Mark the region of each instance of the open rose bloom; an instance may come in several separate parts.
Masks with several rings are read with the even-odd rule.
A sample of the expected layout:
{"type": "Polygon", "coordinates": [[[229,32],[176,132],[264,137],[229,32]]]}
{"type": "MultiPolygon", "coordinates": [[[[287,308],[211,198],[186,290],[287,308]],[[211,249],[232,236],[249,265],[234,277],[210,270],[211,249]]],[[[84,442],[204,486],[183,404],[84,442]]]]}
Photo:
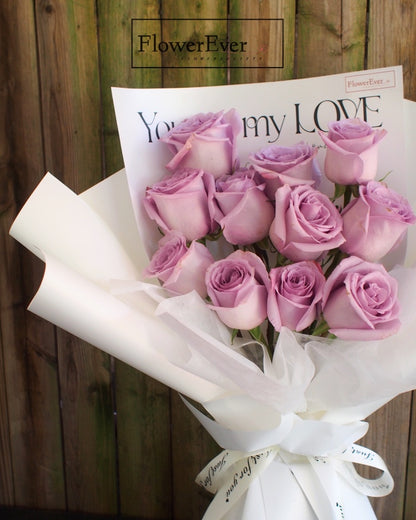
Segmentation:
{"type": "Polygon", "coordinates": [[[250,155],[250,161],[255,169],[264,178],[270,198],[274,198],[276,189],[286,184],[293,186],[301,184],[313,184],[318,180],[319,176],[315,161],[318,150],[313,148],[306,143],[301,142],[289,147],[275,145],[271,145],[250,155]]]}
{"type": "MultiPolygon", "coordinates": [[[[321,264],[323,258],[352,240],[343,230],[343,217],[312,182],[279,185],[275,201],[269,196],[262,182],[247,174],[250,153],[268,147],[271,133],[245,141],[236,117],[248,104],[253,113],[264,114],[277,88],[292,107],[290,84],[265,84],[249,85],[195,89],[154,89],[150,92],[115,89],[114,99],[126,168],[77,196],[51,175],[46,175],[15,220],[10,233],[46,262],[44,281],[30,305],[30,310],[165,384],[201,405],[199,411],[186,400],[186,404],[224,450],[195,479],[214,496],[204,520],[334,520],[375,520],[368,496],[384,496],[393,489],[393,479],[383,461],[376,453],[356,444],[369,428],[364,419],[398,394],[416,388],[415,322],[416,270],[398,265],[387,273],[384,267],[368,268],[368,262],[355,253],[336,266],[326,279],[321,264]],[[162,113],[162,100],[167,121],[175,120],[177,130],[158,143],[137,132],[137,113],[145,106],[157,106],[162,113]],[[227,242],[227,237],[240,235],[264,204],[268,209],[259,218],[259,233],[252,249],[227,242]],[[308,335],[323,314],[332,332],[356,328],[363,337],[308,335]],[[256,252],[263,247],[266,227],[280,265],[266,265],[256,252]],[[356,473],[353,463],[370,465],[380,470],[377,478],[369,481],[356,473]],[[218,172],[193,162],[186,149],[192,148],[213,166],[218,150],[218,172]],[[271,332],[262,328],[267,315],[272,323],[275,342],[270,353],[261,340],[271,332]],[[230,329],[255,329],[256,338],[230,329]],[[236,171],[238,145],[243,159],[236,171]],[[227,107],[237,108],[230,115],[227,107]]],[[[391,210],[413,220],[394,198],[391,210]]],[[[310,86],[304,90],[304,108],[309,98],[310,86]]],[[[408,248],[406,261],[415,257],[414,249],[408,248]]],[[[365,209],[372,186],[367,184],[365,209]]],[[[313,86],[320,93],[325,81],[313,86]]],[[[367,219],[365,210],[359,209],[360,218],[367,219]]],[[[322,90],[323,99],[331,94],[322,90]]]]}

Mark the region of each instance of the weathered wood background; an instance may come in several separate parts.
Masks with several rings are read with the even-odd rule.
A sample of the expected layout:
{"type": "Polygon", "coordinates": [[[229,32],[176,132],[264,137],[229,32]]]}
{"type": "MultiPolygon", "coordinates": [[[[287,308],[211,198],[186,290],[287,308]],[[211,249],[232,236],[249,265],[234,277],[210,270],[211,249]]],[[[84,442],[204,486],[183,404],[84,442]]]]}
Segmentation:
{"type": "MultiPolygon", "coordinates": [[[[141,518],[194,520],[201,517],[210,500],[193,482],[194,477],[218,449],[170,390],[24,310],[40,282],[44,266],[9,237],[7,231],[21,206],[48,169],[72,189],[80,192],[123,166],[110,94],[110,86],[149,87],[196,86],[287,79],[402,64],[406,97],[416,101],[416,2],[410,0],[203,0],[192,2],[188,0],[1,0],[0,7],[1,54],[0,59],[0,233],[0,506],[137,516],[141,518]],[[130,22],[132,18],[284,18],[284,42],[285,64],[284,69],[132,69],[130,61],[130,22]]],[[[397,484],[391,496],[374,501],[379,520],[416,519],[416,417],[410,393],[395,399],[370,419],[370,432],[363,442],[380,453],[388,464],[397,484]]],[[[273,65],[279,52],[266,22],[261,26],[253,21],[248,30],[264,39],[268,63],[273,65]]],[[[214,20],[195,23],[196,35],[216,30],[214,20]]],[[[175,39],[175,25],[160,21],[165,39],[175,39]]],[[[229,22],[229,35],[238,34],[238,22],[229,22]]]]}

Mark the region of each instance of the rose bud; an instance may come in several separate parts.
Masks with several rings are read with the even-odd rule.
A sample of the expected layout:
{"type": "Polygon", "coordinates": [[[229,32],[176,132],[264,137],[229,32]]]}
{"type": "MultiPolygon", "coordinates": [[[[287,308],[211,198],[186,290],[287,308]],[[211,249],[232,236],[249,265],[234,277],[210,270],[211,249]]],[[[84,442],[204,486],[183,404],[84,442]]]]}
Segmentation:
{"type": "Polygon", "coordinates": [[[206,275],[207,291],[212,303],[209,307],[216,311],[221,321],[230,328],[244,330],[250,330],[261,324],[267,316],[267,297],[269,281],[266,269],[260,258],[252,252],[237,250],[224,259],[215,262],[208,267],[206,275]]]}
{"type": "Polygon", "coordinates": [[[322,305],[324,318],[330,327],[329,331],[341,339],[350,340],[365,341],[382,339],[396,333],[400,326],[399,316],[398,289],[397,281],[391,276],[382,265],[365,261],[355,256],[350,256],[341,261],[328,278],[324,290],[322,305]]]}
{"type": "Polygon", "coordinates": [[[259,184],[258,176],[253,169],[243,169],[235,172],[231,175],[223,176],[216,180],[216,191],[214,197],[217,204],[214,217],[221,227],[225,238],[231,244],[246,245],[256,243],[267,236],[274,214],[274,209],[264,192],[264,183],[259,184]]]}
{"type": "Polygon", "coordinates": [[[184,294],[195,289],[203,299],[207,294],[205,282],[205,277],[206,271],[209,266],[214,260],[208,249],[203,244],[193,241],[187,248],[185,236],[177,232],[170,232],[159,241],[157,251],[154,253],[148,266],[143,273],[145,277],[157,277],[161,282],[163,287],[173,293],[178,294],[184,294]]]}
{"type": "Polygon", "coordinates": [[[283,326],[299,332],[310,326],[317,317],[325,283],[325,277],[319,264],[312,261],[303,261],[275,268],[270,271],[270,289],[268,295],[268,318],[276,330],[280,331],[283,326]]]}
{"type": "Polygon", "coordinates": [[[217,177],[231,172],[236,160],[236,138],[242,129],[242,120],[233,108],[226,113],[222,111],[215,113],[201,113],[184,120],[164,135],[160,140],[168,145],[174,156],[166,166],[168,170],[172,172],[179,168],[201,168],[217,177]]]}
{"type": "Polygon", "coordinates": [[[377,172],[378,154],[378,145],[381,140],[387,133],[384,129],[378,129],[374,130],[368,123],[356,118],[354,119],[346,119],[328,124],[328,135],[321,131],[319,133],[327,147],[324,166],[325,174],[329,180],[335,183],[343,185],[350,185],[360,183],[364,183],[374,179],[377,172]]]}
{"type": "Polygon", "coordinates": [[[150,218],[155,221],[164,232],[175,230],[182,232],[188,240],[195,240],[203,237],[208,233],[214,230],[215,226],[212,215],[213,209],[214,178],[202,170],[186,169],[168,175],[151,187],[147,188],[144,200],[144,206],[150,218]]]}
{"type": "Polygon", "coordinates": [[[310,186],[302,185],[292,188],[286,185],[276,191],[275,217],[270,228],[269,235],[272,242],[280,253],[293,261],[308,260],[316,260],[324,253],[341,245],[345,240],[342,234],[342,219],[337,209],[327,196],[310,186]]]}
{"type": "Polygon", "coordinates": [[[276,189],[286,184],[293,186],[301,184],[306,184],[313,185],[319,178],[319,171],[315,161],[318,150],[303,142],[290,146],[270,145],[250,155],[249,159],[258,173],[262,176],[266,183],[266,193],[273,201],[275,195],[276,189]]]}
{"type": "Polygon", "coordinates": [[[371,180],[368,184],[359,186],[359,198],[352,200],[346,207],[342,213],[343,223],[343,232],[346,242],[340,246],[341,250],[349,254],[358,256],[369,261],[379,260],[397,245],[403,237],[408,226],[416,222],[416,218],[408,202],[404,197],[392,190],[382,183],[371,180]]]}

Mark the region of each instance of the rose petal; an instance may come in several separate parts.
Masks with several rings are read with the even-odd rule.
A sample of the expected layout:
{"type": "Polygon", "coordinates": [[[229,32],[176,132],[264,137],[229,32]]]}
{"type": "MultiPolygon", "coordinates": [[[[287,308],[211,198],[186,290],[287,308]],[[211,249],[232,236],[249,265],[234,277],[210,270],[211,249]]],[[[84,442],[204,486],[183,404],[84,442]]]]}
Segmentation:
{"type": "Polygon", "coordinates": [[[267,289],[263,286],[254,286],[249,296],[243,299],[234,307],[228,307],[209,305],[212,310],[216,311],[219,317],[223,323],[233,329],[250,330],[258,326],[264,321],[267,316],[267,289]]]}
{"type": "MultiPolygon", "coordinates": [[[[261,191],[256,188],[251,188],[243,194],[238,203],[233,206],[229,205],[232,209],[222,218],[218,222],[223,230],[223,234],[226,240],[231,244],[246,245],[255,243],[261,240],[267,236],[274,216],[274,210],[272,205],[267,199],[266,195],[261,191]]],[[[225,194],[216,194],[221,195],[222,207],[224,207],[225,194]]],[[[231,199],[235,200],[233,196],[231,199]]]]}

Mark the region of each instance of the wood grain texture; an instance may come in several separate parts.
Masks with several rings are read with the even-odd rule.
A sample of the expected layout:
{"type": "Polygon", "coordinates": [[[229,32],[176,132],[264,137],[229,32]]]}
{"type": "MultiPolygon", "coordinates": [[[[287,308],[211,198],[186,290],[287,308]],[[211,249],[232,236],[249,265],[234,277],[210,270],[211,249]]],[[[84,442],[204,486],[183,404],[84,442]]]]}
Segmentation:
{"type": "Polygon", "coordinates": [[[196,419],[184,405],[178,395],[172,392],[171,402],[172,406],[172,456],[173,472],[172,476],[173,484],[173,519],[192,520],[196,518],[202,518],[204,513],[213,497],[195,483],[195,479],[198,474],[214,457],[220,453],[221,449],[207,433],[196,419]]]}
{"type": "Polygon", "coordinates": [[[36,6],[37,33],[43,128],[43,138],[46,168],[68,185],[73,191],[79,192],[91,186],[101,178],[100,99],[97,32],[95,10],[95,2],[91,0],[83,0],[76,2],[64,2],[60,0],[37,0],[36,6]]]}
{"type": "Polygon", "coordinates": [[[121,513],[127,515],[137,515],[144,518],[153,519],[167,518],[171,515],[173,496],[172,471],[170,392],[164,385],[117,361],[116,374],[116,390],[117,408],[120,506],[121,513]]]}
{"type": "MultiPolygon", "coordinates": [[[[46,168],[78,193],[102,179],[101,152],[101,119],[97,32],[95,2],[91,0],[72,2],[40,0],[35,3],[36,13],[43,133],[46,168]]],[[[117,492],[115,435],[111,383],[110,357],[63,331],[58,329],[57,337],[65,467],[67,508],[96,513],[117,513],[117,492]]]]}
{"type": "Polygon", "coordinates": [[[243,2],[236,0],[230,0],[230,19],[229,26],[230,40],[241,41],[247,41],[249,45],[256,46],[260,50],[257,62],[260,68],[254,68],[256,61],[252,59],[246,63],[240,53],[236,54],[235,59],[230,61],[231,66],[246,65],[251,68],[230,69],[230,83],[244,83],[270,81],[274,81],[293,78],[295,58],[294,54],[296,13],[296,2],[292,1],[270,0],[265,0],[249,2],[243,2]],[[276,22],[276,19],[282,19],[284,22],[276,22]]]}
{"type": "Polygon", "coordinates": [[[366,26],[367,4],[366,0],[324,0],[320,2],[312,2],[308,0],[299,0],[298,5],[296,51],[296,77],[309,77],[363,69],[365,60],[366,26]]]}
{"type": "MultiPolygon", "coordinates": [[[[161,14],[162,22],[161,32],[164,41],[205,41],[205,35],[210,34],[218,35],[220,39],[227,39],[227,18],[226,3],[216,0],[210,2],[204,1],[192,3],[185,1],[165,0],[162,4],[161,14]]],[[[207,52],[200,53],[184,51],[180,53],[162,53],[163,87],[179,87],[220,85],[227,83],[227,70],[223,67],[226,63],[226,53],[222,52],[212,54],[207,52]],[[212,66],[214,56],[216,56],[218,65],[212,66]]]]}
{"type": "MultiPolygon", "coordinates": [[[[220,450],[183,405],[178,396],[167,388],[25,311],[42,275],[43,265],[7,236],[15,215],[48,168],[75,191],[82,191],[123,166],[110,89],[111,85],[131,87],[179,87],[278,80],[403,64],[405,97],[416,100],[415,43],[416,7],[414,1],[360,0],[243,0],[191,2],[170,0],[3,0],[0,9],[0,27],[3,45],[0,50],[0,272],[0,504],[46,510],[54,509],[113,515],[121,514],[152,519],[171,518],[183,520],[201,518],[211,498],[193,482],[197,473],[220,450]],[[284,18],[284,68],[226,69],[223,64],[236,64],[241,57],[236,54],[217,54],[219,67],[211,67],[207,55],[199,68],[184,67],[197,57],[190,52],[174,56],[159,52],[146,57],[146,68],[132,66],[131,39],[132,19],[142,19],[140,28],[165,40],[203,39],[207,34],[215,34],[227,41],[260,40],[264,62],[272,66],[282,58],[278,34],[262,19],[284,18]],[[235,23],[234,18],[253,19],[251,23],[235,23]]],[[[369,418],[370,430],[361,443],[377,451],[387,462],[397,485],[389,497],[373,501],[379,520],[413,520],[416,516],[416,448],[416,416],[410,392],[396,399],[369,418]]]]}
{"type": "MultiPolygon", "coordinates": [[[[5,359],[5,351],[9,346],[8,340],[5,327],[13,323],[14,315],[7,311],[10,304],[8,277],[10,273],[7,260],[7,253],[11,250],[8,246],[7,231],[10,221],[11,211],[15,211],[15,205],[10,173],[10,144],[7,129],[9,92],[8,83],[8,64],[6,46],[4,42],[0,47],[0,188],[0,236],[1,250],[6,253],[2,259],[0,270],[0,503],[7,505],[14,505],[14,497],[12,455],[12,448],[10,436],[10,423],[7,398],[7,385],[5,359]]],[[[6,36],[2,41],[7,41],[8,32],[6,32],[7,24],[6,15],[0,16],[0,31],[5,32],[6,36]]]]}
{"type": "Polygon", "coordinates": [[[8,230],[18,209],[43,175],[44,165],[36,43],[36,21],[32,3],[2,2],[2,34],[7,35],[7,57],[1,65],[7,66],[8,80],[2,83],[3,93],[7,93],[7,102],[5,122],[6,133],[2,142],[6,151],[2,165],[2,187],[1,242],[4,253],[1,264],[1,329],[9,427],[10,451],[7,455],[4,471],[13,471],[12,484],[8,480],[7,499],[17,505],[45,508],[65,508],[65,496],[59,406],[59,391],[57,371],[55,333],[52,326],[24,311],[31,298],[42,273],[43,265],[26,252],[8,237],[8,230]]]}
{"type": "Polygon", "coordinates": [[[368,59],[367,64],[368,68],[403,65],[404,93],[407,99],[416,100],[416,71],[414,66],[415,60],[414,51],[416,47],[416,4],[411,0],[402,0],[398,2],[390,2],[386,0],[377,1],[373,0],[370,4],[369,15],[368,42],[368,59]]]}
{"type": "Polygon", "coordinates": [[[415,392],[412,392],[411,415],[411,426],[408,445],[408,459],[406,484],[406,488],[404,491],[404,513],[403,520],[411,520],[415,517],[416,511],[416,495],[415,491],[416,487],[416,421],[415,392]]]}
{"type": "Polygon", "coordinates": [[[60,357],[60,371],[62,414],[66,479],[68,510],[92,513],[113,514],[117,512],[116,445],[115,440],[113,407],[112,403],[110,359],[97,349],[86,344],[67,334],[58,334],[60,357]]]}
{"type": "MultiPolygon", "coordinates": [[[[133,2],[129,0],[97,0],[97,16],[99,47],[99,60],[102,110],[102,126],[104,171],[105,175],[109,175],[122,168],[123,164],[111,93],[111,87],[116,86],[120,87],[153,88],[162,86],[162,72],[160,68],[131,68],[131,22],[132,18],[153,19],[160,17],[158,0],[147,0],[133,2]]],[[[161,67],[161,56],[157,53],[153,58],[152,65],[156,67],[161,67]]],[[[144,28],[148,28],[145,23],[144,28]]]]}

